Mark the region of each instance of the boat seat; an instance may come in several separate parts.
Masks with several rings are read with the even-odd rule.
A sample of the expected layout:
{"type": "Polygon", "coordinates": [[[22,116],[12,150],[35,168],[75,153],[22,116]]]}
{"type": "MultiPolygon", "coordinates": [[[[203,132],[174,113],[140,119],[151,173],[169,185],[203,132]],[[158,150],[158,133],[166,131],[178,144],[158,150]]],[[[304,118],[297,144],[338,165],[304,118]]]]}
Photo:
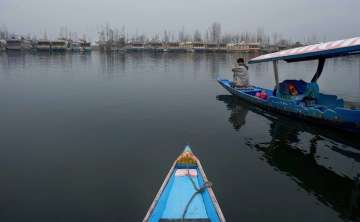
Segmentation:
{"type": "Polygon", "coordinates": [[[159,222],[211,222],[210,219],[204,218],[206,219],[201,219],[201,218],[199,219],[183,219],[185,220],[179,219],[160,219],[159,222]]]}

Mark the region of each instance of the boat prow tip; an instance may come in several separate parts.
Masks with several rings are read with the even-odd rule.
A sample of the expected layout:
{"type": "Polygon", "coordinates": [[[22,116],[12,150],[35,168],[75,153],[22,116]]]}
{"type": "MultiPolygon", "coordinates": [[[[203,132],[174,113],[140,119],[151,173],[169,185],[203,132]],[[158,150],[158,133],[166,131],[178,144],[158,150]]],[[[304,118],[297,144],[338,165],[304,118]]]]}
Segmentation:
{"type": "Polygon", "coordinates": [[[191,152],[192,154],[192,150],[190,146],[188,145],[187,144],[183,152],[185,153],[186,152],[191,152]]]}

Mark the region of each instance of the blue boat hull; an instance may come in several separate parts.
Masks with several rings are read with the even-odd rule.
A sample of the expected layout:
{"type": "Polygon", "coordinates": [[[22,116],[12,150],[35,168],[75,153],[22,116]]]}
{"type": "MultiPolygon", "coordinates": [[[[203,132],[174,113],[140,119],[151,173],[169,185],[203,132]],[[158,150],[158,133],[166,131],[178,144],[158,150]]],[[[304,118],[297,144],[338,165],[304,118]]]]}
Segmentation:
{"type": "Polygon", "coordinates": [[[279,98],[273,95],[271,90],[258,87],[253,87],[253,92],[261,91],[265,91],[269,97],[266,99],[262,99],[255,96],[255,93],[237,88],[234,88],[231,81],[224,79],[218,79],[218,81],[227,91],[243,100],[253,104],[267,110],[283,114],[289,116],[308,121],[313,123],[331,127],[353,133],[360,133],[360,110],[353,110],[340,107],[330,108],[326,108],[306,107],[298,105],[293,101],[279,98]]]}
{"type": "Polygon", "coordinates": [[[143,221],[145,222],[172,221],[199,221],[224,222],[225,220],[217,201],[200,163],[196,157],[192,154],[191,149],[187,147],[183,154],[175,161],[143,221]],[[188,163],[190,155],[190,159],[194,160],[193,163],[188,163]],[[182,159],[184,159],[186,163],[181,163],[182,159]]]}

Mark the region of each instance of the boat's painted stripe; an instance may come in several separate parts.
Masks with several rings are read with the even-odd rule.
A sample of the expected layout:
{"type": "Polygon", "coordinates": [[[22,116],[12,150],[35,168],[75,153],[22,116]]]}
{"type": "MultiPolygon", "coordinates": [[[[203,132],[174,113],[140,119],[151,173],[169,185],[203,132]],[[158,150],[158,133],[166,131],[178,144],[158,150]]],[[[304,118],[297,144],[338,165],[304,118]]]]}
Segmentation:
{"type": "Polygon", "coordinates": [[[321,57],[324,58],[328,58],[356,54],[360,54],[360,37],[356,37],[354,38],[340,40],[312,45],[290,49],[268,54],[262,55],[257,57],[250,60],[249,63],[257,63],[270,61],[281,60],[285,60],[289,61],[293,60],[296,61],[300,61],[312,59],[316,59],[321,57]]]}
{"type": "MultiPolygon", "coordinates": [[[[223,222],[225,222],[226,221],[219,204],[213,191],[212,187],[209,187],[203,194],[203,198],[205,203],[206,209],[208,215],[212,222],[213,221],[218,222],[218,221],[223,222]]],[[[204,183],[204,181],[208,181],[207,177],[199,160],[198,163],[199,171],[202,176],[203,177],[199,177],[201,183],[204,183]]]]}

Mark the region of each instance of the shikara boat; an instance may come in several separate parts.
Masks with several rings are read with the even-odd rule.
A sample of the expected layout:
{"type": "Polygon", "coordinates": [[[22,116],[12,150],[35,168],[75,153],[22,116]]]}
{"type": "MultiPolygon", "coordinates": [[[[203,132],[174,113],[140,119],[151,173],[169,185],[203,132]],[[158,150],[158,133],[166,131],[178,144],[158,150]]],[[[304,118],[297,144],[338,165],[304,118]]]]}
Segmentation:
{"type": "Polygon", "coordinates": [[[200,162],[192,152],[190,147],[188,145],[181,155],[176,159],[166,177],[160,189],[150,207],[143,221],[146,222],[164,222],[168,221],[201,222],[224,222],[225,220],[221,210],[211,187],[211,183],[208,181],[200,162]]]}
{"type": "Polygon", "coordinates": [[[320,93],[317,81],[321,75],[326,59],[336,57],[360,54],[360,37],[323,43],[286,50],[260,56],[250,60],[249,64],[273,61],[276,86],[274,90],[255,86],[241,88],[234,86],[232,81],[225,79],[218,79],[219,83],[232,94],[242,99],[265,109],[277,112],[319,124],[332,127],[354,133],[360,133],[360,107],[349,107],[345,106],[344,100],[335,95],[331,95],[320,93]],[[302,80],[286,80],[279,83],[278,70],[278,60],[283,60],[287,62],[298,62],[312,60],[318,60],[318,66],[314,76],[310,82],[306,82],[302,80]]]}

